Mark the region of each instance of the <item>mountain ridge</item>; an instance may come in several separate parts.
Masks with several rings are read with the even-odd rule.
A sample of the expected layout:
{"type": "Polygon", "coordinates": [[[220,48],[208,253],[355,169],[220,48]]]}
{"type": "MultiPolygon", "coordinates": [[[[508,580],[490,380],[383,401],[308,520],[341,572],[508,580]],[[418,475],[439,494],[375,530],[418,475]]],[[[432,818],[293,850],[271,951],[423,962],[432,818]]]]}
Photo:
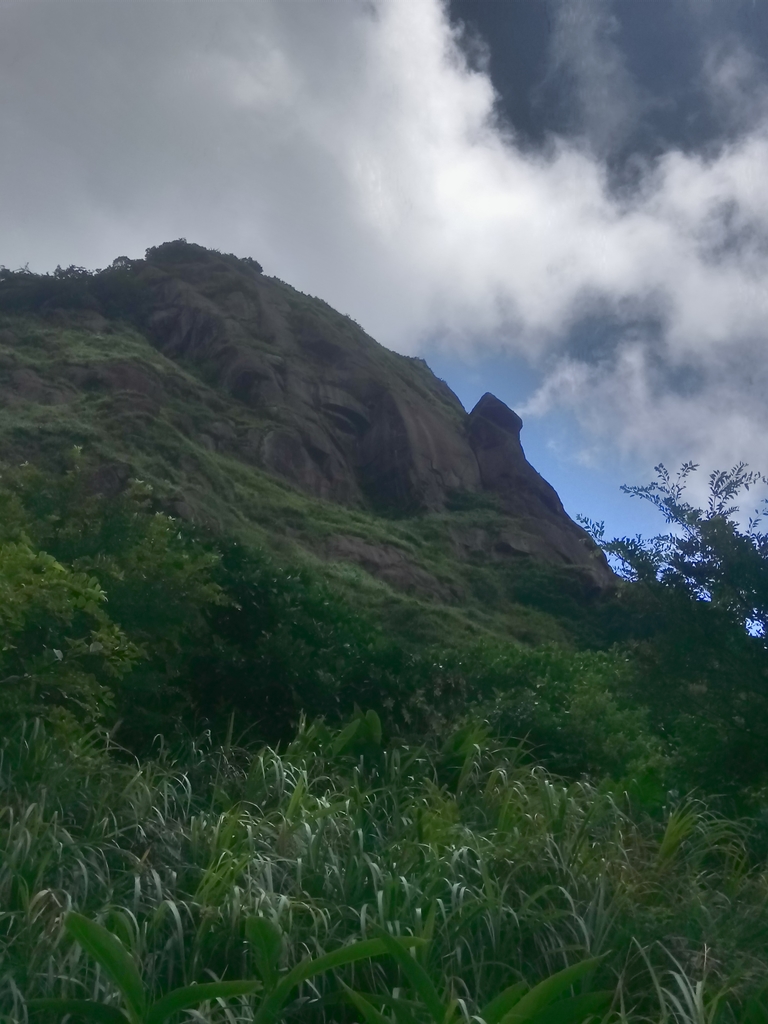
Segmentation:
{"type": "MultiPolygon", "coordinates": [[[[265,527],[268,537],[297,542],[325,561],[351,562],[390,587],[442,602],[461,603],[474,586],[468,579],[496,566],[504,578],[525,575],[521,566],[536,563],[564,571],[584,593],[608,593],[615,580],[601,552],[564,511],[555,491],[527,462],[519,438],[522,421],[501,402],[487,394],[468,415],[452,391],[418,358],[402,356],[379,345],[349,318],[263,273],[260,265],[179,240],[148,250],[145,260],[118,259],[104,272],[72,268],[47,276],[4,271],[0,275],[0,313],[5,315],[0,341],[0,394],[6,415],[0,446],[3,460],[55,453],[71,441],[94,454],[94,487],[119,491],[131,476],[143,475],[155,482],[166,507],[175,515],[215,526],[232,517],[265,527]],[[311,529],[291,523],[291,514],[262,515],[255,500],[242,498],[259,473],[314,500],[311,529]],[[420,550],[410,549],[404,535],[419,536],[420,550]],[[428,533],[434,558],[422,556],[428,533]]],[[[272,485],[262,479],[259,502],[272,485]]]]}

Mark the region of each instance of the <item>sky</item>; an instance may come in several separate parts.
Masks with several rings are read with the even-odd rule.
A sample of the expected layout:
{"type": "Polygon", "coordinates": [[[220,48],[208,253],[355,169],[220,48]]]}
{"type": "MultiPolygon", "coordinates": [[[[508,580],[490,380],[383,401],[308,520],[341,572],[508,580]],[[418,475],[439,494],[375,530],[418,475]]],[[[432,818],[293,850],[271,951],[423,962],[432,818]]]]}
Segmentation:
{"type": "Polygon", "coordinates": [[[768,187],[768,5],[761,0],[47,0],[0,0],[0,265],[50,271],[58,264],[100,267],[175,237],[258,259],[267,272],[331,303],[391,349],[423,356],[469,408],[487,390],[508,402],[524,417],[523,443],[530,460],[559,491],[568,511],[606,520],[609,534],[659,531],[654,512],[620,493],[619,484],[648,482],[657,463],[700,462],[700,476],[743,460],[768,473],[768,187]]]}

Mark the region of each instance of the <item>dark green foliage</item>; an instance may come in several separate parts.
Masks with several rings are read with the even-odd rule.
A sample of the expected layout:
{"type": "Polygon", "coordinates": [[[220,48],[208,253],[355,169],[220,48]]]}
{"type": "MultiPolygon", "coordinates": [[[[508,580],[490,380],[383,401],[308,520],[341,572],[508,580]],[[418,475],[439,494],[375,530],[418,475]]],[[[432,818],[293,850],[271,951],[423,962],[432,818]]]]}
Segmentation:
{"type": "Polygon", "coordinates": [[[72,266],[65,269],[58,267],[54,273],[49,275],[36,275],[25,269],[13,271],[0,267],[0,307],[4,312],[13,313],[35,311],[46,312],[56,308],[66,308],[78,310],[98,308],[98,301],[93,290],[93,274],[84,268],[72,266]]]}
{"type": "Polygon", "coordinates": [[[0,266],[0,310],[7,313],[49,313],[55,309],[97,311],[106,316],[141,324],[147,312],[149,297],[146,292],[146,267],[162,268],[179,262],[212,264],[221,263],[238,268],[245,266],[257,273],[263,272],[259,263],[251,258],[239,259],[232,255],[219,253],[180,239],[146,250],[146,261],[118,257],[109,268],[93,271],[73,265],[66,268],[58,267],[52,274],[38,275],[25,268],[14,271],[0,266]]]}
{"type": "Polygon", "coordinates": [[[187,669],[196,704],[214,718],[237,710],[273,741],[290,735],[303,711],[335,718],[350,711],[354,700],[371,701],[380,706],[400,679],[410,660],[399,643],[389,640],[365,617],[354,613],[339,596],[307,570],[282,568],[262,553],[246,550],[241,544],[219,545],[220,557],[215,574],[225,600],[207,615],[207,642],[194,652],[187,669]]]}
{"type": "MultiPolygon", "coordinates": [[[[120,683],[112,681],[112,716],[121,718],[121,740],[136,745],[160,732],[204,718],[216,722],[235,710],[247,716],[261,736],[274,741],[289,735],[303,711],[337,717],[350,711],[355,700],[371,699],[380,705],[393,687],[404,695],[404,677],[412,660],[396,640],[389,639],[307,569],[281,567],[265,554],[222,539],[205,538],[154,509],[151,491],[137,484],[113,499],[89,493],[89,474],[78,457],[72,469],[60,476],[48,476],[28,467],[5,474],[6,500],[16,507],[35,549],[93,580],[107,591],[109,622],[117,623],[135,650],[133,672],[120,683]]],[[[51,647],[52,638],[41,637],[39,645],[51,647]]]]}
{"type": "Polygon", "coordinates": [[[238,267],[243,263],[258,273],[262,272],[262,266],[251,257],[239,258],[229,254],[223,254],[215,250],[208,249],[195,243],[189,243],[184,237],[147,249],[144,257],[148,263],[159,266],[169,266],[181,263],[192,263],[209,264],[224,263],[238,267]]]}
{"type": "Polygon", "coordinates": [[[65,918],[65,927],[79,944],[103,969],[119,991],[125,1008],[124,1012],[98,1000],[46,999],[31,1000],[27,1005],[31,1011],[46,1010],[111,1024],[163,1024],[181,1011],[242,996],[250,996],[264,988],[255,1017],[256,1024],[275,1024],[282,1016],[283,1007],[298,986],[328,971],[388,953],[403,954],[410,961],[408,950],[420,942],[412,937],[395,939],[385,934],[379,939],[351,943],[323,956],[303,961],[285,975],[279,976],[276,969],[282,940],[280,928],[263,918],[251,917],[245,921],[245,935],[264,983],[254,980],[223,981],[195,983],[174,989],[153,1002],[148,995],[134,959],[117,936],[101,925],[71,911],[65,918]]]}
{"type": "MultiPolygon", "coordinates": [[[[766,772],[765,641],[753,631],[760,610],[755,596],[705,600],[684,577],[679,546],[674,574],[660,572],[624,588],[616,615],[626,634],[612,651],[575,651],[553,644],[533,649],[488,637],[445,646],[423,641],[404,624],[401,633],[383,628],[366,608],[353,609],[345,595],[308,567],[282,565],[263,551],[179,523],[156,509],[151,489],[135,483],[114,498],[92,493],[88,466],[77,453],[65,474],[50,475],[29,467],[6,472],[1,499],[5,504],[7,608],[21,607],[13,593],[24,594],[23,616],[5,619],[4,701],[18,713],[61,707],[83,722],[100,719],[119,728],[120,741],[140,751],[156,734],[224,723],[233,712],[257,736],[272,742],[286,741],[304,714],[340,721],[358,704],[374,709],[392,731],[439,738],[474,706],[498,736],[524,738],[538,759],[570,777],[607,775],[660,802],[667,786],[696,786],[743,801],[759,790],[766,772]],[[46,559],[60,568],[46,576],[46,559]],[[77,587],[91,587],[90,599],[77,587]]],[[[743,539],[732,523],[725,533],[759,582],[756,566],[743,555],[743,539]]],[[[720,533],[707,532],[708,544],[724,543],[720,533]]],[[[561,593],[564,608],[576,598],[561,593]]]]}
{"type": "MultiPolygon", "coordinates": [[[[205,629],[204,609],[224,599],[211,574],[217,557],[193,539],[182,535],[173,519],[153,511],[151,493],[138,483],[116,498],[107,499],[91,491],[89,472],[76,451],[68,472],[51,476],[28,466],[5,471],[0,498],[5,507],[4,526],[9,539],[21,538],[40,564],[48,558],[56,569],[38,574],[46,587],[19,628],[6,621],[6,651],[13,651],[20,687],[31,689],[39,674],[36,665],[58,659],[57,672],[78,670],[85,686],[80,664],[87,665],[92,686],[104,694],[100,714],[124,719],[130,737],[174,721],[174,716],[188,712],[189,702],[176,683],[186,661],[188,640],[205,629]],[[87,581],[95,596],[88,600],[73,592],[72,605],[50,616],[51,571],[55,580],[87,581]],[[83,615],[94,619],[87,633],[83,615]]],[[[99,717],[99,708],[93,707],[90,713],[99,717]]]]}
{"type": "MultiPolygon", "coordinates": [[[[357,703],[373,709],[398,733],[439,736],[475,702],[486,708],[495,729],[506,736],[527,737],[537,756],[566,774],[609,772],[615,777],[660,764],[658,744],[650,735],[641,712],[621,704],[625,662],[614,655],[587,652],[577,655],[552,646],[534,652],[512,642],[473,640],[457,646],[438,646],[386,630],[364,609],[353,609],[344,595],[306,567],[281,565],[263,551],[183,525],[155,509],[151,489],[135,483],[114,498],[92,493],[90,470],[76,451],[65,474],[50,475],[28,466],[4,474],[7,529],[25,530],[32,549],[99,588],[104,626],[116,632],[126,650],[119,673],[112,669],[118,653],[89,658],[94,687],[103,688],[105,721],[118,724],[120,741],[140,750],[157,734],[224,722],[233,713],[266,741],[288,740],[303,713],[335,720],[348,716],[357,703]]],[[[51,626],[46,634],[27,630],[24,648],[14,633],[14,645],[29,654],[67,644],[51,626]]]]}
{"type": "Polygon", "coordinates": [[[25,271],[0,270],[0,309],[10,313],[26,312],[47,314],[54,310],[95,310],[107,318],[127,321],[139,327],[144,325],[152,307],[151,284],[157,281],[156,267],[159,271],[180,261],[186,263],[223,264],[240,270],[244,266],[260,274],[261,266],[251,258],[238,259],[179,239],[147,250],[145,260],[133,260],[120,256],[107,268],[91,271],[81,267],[58,268],[52,274],[35,275],[25,271]]]}
{"type": "Polygon", "coordinates": [[[762,514],[755,515],[745,528],[740,525],[734,500],[761,480],[742,463],[728,472],[714,472],[710,477],[710,497],[705,510],[684,501],[685,486],[695,466],[687,463],[673,480],[663,466],[657,467],[657,481],[645,487],[625,487],[626,492],[655,504],[672,530],[651,540],[624,538],[604,544],[605,550],[616,558],[629,584],[621,592],[624,638],[636,669],[630,691],[632,700],[648,706],[654,728],[668,738],[677,758],[681,783],[741,798],[768,783],[768,535],[759,530],[762,514]]]}

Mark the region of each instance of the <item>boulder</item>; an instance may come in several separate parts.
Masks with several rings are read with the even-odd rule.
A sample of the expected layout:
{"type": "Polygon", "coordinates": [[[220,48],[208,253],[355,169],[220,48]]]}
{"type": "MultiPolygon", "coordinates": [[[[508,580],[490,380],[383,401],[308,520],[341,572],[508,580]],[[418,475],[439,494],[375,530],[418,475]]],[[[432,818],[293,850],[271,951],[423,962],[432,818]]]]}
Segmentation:
{"type": "Polygon", "coordinates": [[[477,460],[483,490],[497,495],[502,509],[514,520],[514,526],[500,532],[493,545],[493,552],[498,557],[522,555],[563,565],[584,568],[593,585],[601,589],[615,586],[615,577],[602,552],[589,535],[568,516],[555,490],[527,461],[520,440],[522,419],[491,393],[485,393],[469,415],[469,442],[477,460]]]}
{"type": "Polygon", "coordinates": [[[512,515],[544,516],[548,518],[561,519],[567,516],[556,492],[527,461],[520,440],[522,419],[491,393],[486,393],[470,413],[468,428],[469,443],[477,461],[482,489],[500,495],[505,511],[512,515]]]}

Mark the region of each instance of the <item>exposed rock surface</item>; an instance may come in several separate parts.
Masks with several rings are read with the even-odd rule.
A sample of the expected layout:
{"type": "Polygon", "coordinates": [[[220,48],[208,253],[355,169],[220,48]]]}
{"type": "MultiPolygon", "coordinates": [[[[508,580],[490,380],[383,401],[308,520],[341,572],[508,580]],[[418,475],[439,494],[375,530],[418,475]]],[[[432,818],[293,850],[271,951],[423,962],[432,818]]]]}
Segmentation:
{"type": "MultiPolygon", "coordinates": [[[[527,462],[520,442],[521,418],[495,397],[486,393],[469,416],[446,384],[434,376],[424,362],[383,349],[348,318],[264,275],[252,266],[193,261],[191,250],[176,260],[145,270],[154,301],[147,325],[158,347],[167,355],[196,365],[202,373],[265,417],[264,430],[240,441],[239,456],[254,462],[315,496],[354,505],[406,512],[443,509],[455,493],[495,493],[511,521],[508,529],[487,541],[494,557],[527,556],[585,568],[596,585],[611,585],[614,577],[592,540],[566,514],[554,489],[527,462]]],[[[233,445],[234,438],[221,436],[205,443],[233,445]]],[[[382,577],[385,568],[379,564],[374,573],[382,577]]],[[[365,565],[367,558],[347,556],[365,565]]]]}
{"type": "Polygon", "coordinates": [[[517,529],[502,531],[493,545],[495,554],[525,554],[535,558],[558,559],[567,565],[587,565],[596,584],[611,583],[612,574],[590,537],[568,517],[555,490],[526,460],[520,440],[522,419],[491,393],[485,393],[469,416],[469,442],[477,459],[483,490],[498,494],[503,510],[516,520],[517,529]]]}
{"type": "Polygon", "coordinates": [[[245,456],[316,496],[363,506],[409,510],[442,508],[450,490],[480,490],[478,463],[467,443],[465,412],[456,397],[422,362],[386,351],[349,320],[318,301],[310,300],[246,267],[237,274],[230,266],[218,274],[215,266],[184,264],[148,275],[155,303],[146,325],[163,354],[192,363],[235,398],[262,414],[268,424],[258,438],[251,436],[242,448],[245,456]]]}

